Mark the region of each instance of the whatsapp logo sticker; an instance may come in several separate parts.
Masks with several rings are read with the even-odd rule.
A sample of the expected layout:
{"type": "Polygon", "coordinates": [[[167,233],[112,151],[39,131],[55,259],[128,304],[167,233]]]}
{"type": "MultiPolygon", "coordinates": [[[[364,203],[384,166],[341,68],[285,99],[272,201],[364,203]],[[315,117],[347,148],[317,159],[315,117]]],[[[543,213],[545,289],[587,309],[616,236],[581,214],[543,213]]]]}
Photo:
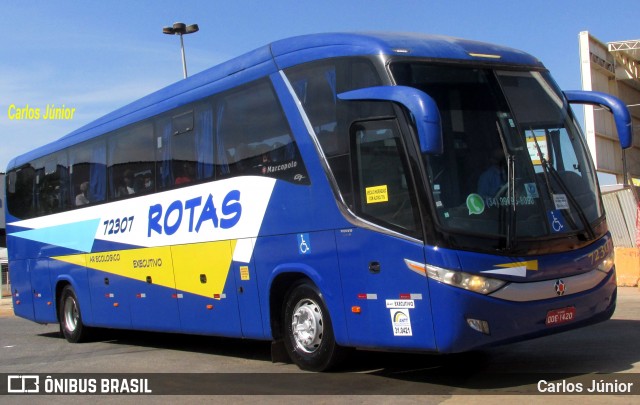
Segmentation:
{"type": "Polygon", "coordinates": [[[484,200],[479,194],[471,193],[473,194],[469,194],[466,200],[466,204],[469,211],[469,215],[478,215],[483,213],[485,209],[485,205],[484,200]]]}

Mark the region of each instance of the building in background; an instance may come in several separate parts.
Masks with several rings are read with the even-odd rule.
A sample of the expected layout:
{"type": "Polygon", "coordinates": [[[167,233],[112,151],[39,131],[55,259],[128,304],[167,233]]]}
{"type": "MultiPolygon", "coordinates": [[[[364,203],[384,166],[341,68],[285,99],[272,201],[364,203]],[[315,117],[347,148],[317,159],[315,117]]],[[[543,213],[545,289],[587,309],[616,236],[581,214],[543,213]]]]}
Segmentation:
{"type": "Polygon", "coordinates": [[[579,36],[582,89],[605,92],[616,96],[626,103],[632,116],[635,135],[633,147],[623,152],[620,147],[612,115],[600,107],[584,106],[584,121],[587,142],[598,172],[614,175],[617,183],[633,182],[640,187],[640,116],[640,40],[617,41],[605,44],[586,31],[582,31],[579,36]]]}
{"type": "Polygon", "coordinates": [[[633,182],[636,186],[640,186],[640,40],[617,41],[605,44],[585,31],[579,34],[582,89],[605,92],[616,96],[625,102],[632,117],[635,136],[632,148],[623,151],[620,147],[612,114],[600,107],[584,106],[584,126],[587,142],[598,172],[608,174],[601,177],[601,187],[604,191],[603,198],[609,229],[614,240],[617,281],[619,286],[637,286],[640,279],[640,230],[638,226],[638,193],[631,188],[609,187],[603,185],[602,179],[606,177],[607,183],[629,184],[633,182]]]}

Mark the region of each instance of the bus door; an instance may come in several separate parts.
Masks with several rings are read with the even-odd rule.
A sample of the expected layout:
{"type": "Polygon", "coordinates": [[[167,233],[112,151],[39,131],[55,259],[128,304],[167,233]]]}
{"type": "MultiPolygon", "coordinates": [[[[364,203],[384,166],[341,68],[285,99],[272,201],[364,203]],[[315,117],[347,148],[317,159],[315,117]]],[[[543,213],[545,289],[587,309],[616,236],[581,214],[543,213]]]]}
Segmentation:
{"type": "Polygon", "coordinates": [[[351,130],[351,170],[354,195],[351,199],[345,198],[353,211],[363,220],[361,226],[336,231],[345,305],[347,314],[350,343],[357,346],[424,348],[435,347],[428,284],[425,275],[412,269],[412,265],[424,263],[424,244],[420,241],[421,229],[417,200],[397,122],[394,118],[354,123],[351,130]]]}
{"type": "Polygon", "coordinates": [[[256,242],[255,238],[238,239],[233,254],[233,261],[231,271],[234,275],[237,289],[238,305],[241,323],[242,336],[246,338],[264,338],[264,333],[260,308],[255,261],[252,255],[253,248],[256,242]]]}
{"type": "Polygon", "coordinates": [[[11,290],[13,298],[13,306],[15,315],[32,320],[34,319],[33,296],[31,292],[31,281],[30,260],[11,260],[9,267],[9,276],[11,283],[11,290]]]}

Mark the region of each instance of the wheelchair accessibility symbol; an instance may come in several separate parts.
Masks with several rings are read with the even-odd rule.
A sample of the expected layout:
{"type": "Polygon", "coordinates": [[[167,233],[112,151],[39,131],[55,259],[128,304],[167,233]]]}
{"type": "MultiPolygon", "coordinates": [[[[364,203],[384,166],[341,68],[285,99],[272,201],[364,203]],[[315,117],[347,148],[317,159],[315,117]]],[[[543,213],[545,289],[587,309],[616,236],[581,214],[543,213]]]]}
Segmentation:
{"type": "Polygon", "coordinates": [[[553,210],[548,212],[548,217],[549,223],[551,227],[552,232],[557,233],[561,232],[565,229],[566,225],[564,218],[560,210],[553,210]]]}
{"type": "Polygon", "coordinates": [[[310,240],[309,234],[305,233],[306,234],[298,234],[297,236],[299,252],[301,254],[307,254],[309,253],[311,249],[310,240]]]}

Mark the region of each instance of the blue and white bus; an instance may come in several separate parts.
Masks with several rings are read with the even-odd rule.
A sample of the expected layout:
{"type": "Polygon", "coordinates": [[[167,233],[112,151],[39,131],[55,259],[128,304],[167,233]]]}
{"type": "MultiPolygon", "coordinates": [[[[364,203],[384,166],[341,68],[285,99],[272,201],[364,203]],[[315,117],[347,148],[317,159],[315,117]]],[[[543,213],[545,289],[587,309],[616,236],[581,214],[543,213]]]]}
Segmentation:
{"type": "Polygon", "coordinates": [[[623,149],[632,145],[629,111],[618,99],[601,93],[560,91],[539,59],[515,49],[443,36],[374,33],[309,35],[278,41],[160,90],[99,119],[50,144],[13,159],[7,169],[7,235],[15,315],[41,323],[58,323],[67,341],[78,342],[98,328],[136,329],[270,340],[304,370],[324,370],[336,364],[346,348],[453,353],[566,331],[610,318],[616,306],[616,287],[613,251],[593,165],[569,103],[605,105],[614,115],[623,149]]]}

